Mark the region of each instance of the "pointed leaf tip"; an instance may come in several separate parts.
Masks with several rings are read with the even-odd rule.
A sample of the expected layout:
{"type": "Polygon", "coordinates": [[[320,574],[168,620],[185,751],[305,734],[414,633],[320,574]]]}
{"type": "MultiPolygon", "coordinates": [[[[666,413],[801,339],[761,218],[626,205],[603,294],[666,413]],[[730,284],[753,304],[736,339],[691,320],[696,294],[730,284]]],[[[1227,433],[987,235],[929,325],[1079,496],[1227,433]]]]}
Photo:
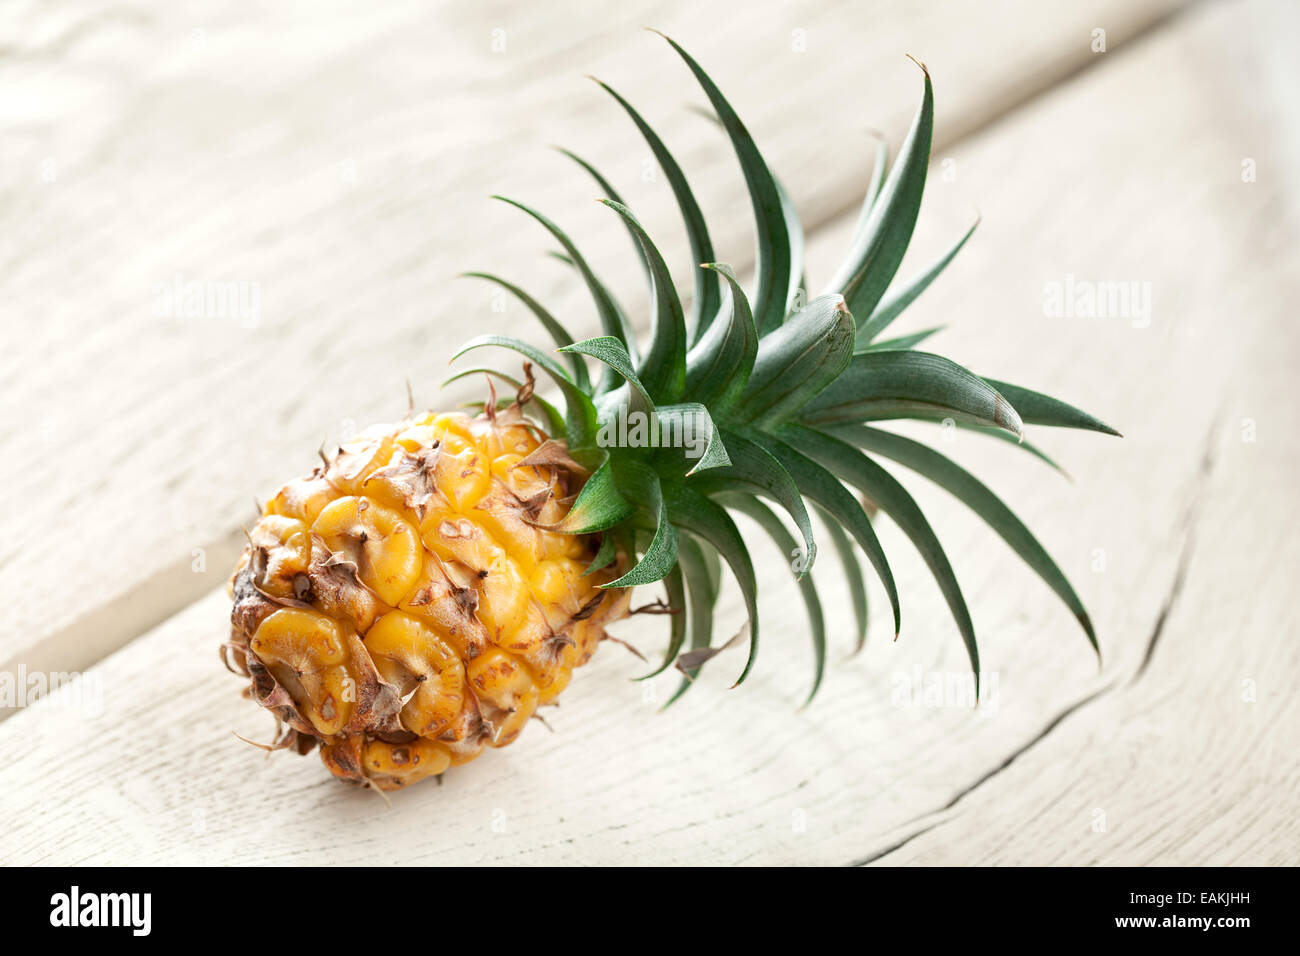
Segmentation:
{"type": "Polygon", "coordinates": [[[1085,611],[1075,615],[1077,620],[1088,638],[1097,656],[1099,667],[1102,665],[1102,650],[1096,636],[1095,628],[1088,613],[1085,611]]]}
{"type": "Polygon", "coordinates": [[[996,396],[993,419],[996,424],[1018,436],[1021,443],[1024,439],[1023,430],[1023,422],[1013,406],[1000,394],[996,396]]]}
{"type": "Polygon", "coordinates": [[[768,168],[750,132],[714,82],[696,61],[680,44],[664,36],[692,73],[707,97],[735,152],[745,179],[753,214],[757,238],[757,260],[755,266],[755,291],[752,297],[754,322],[759,332],[765,333],[781,325],[787,314],[787,306],[799,273],[795,261],[802,249],[802,238],[795,228],[793,212],[788,199],[768,168]]]}
{"type": "Polygon", "coordinates": [[[910,53],[905,53],[906,57],[916,64],[928,78],[929,74],[926,64],[910,53]]]}
{"type": "Polygon", "coordinates": [[[1013,405],[1023,420],[1031,424],[1087,430],[1115,435],[1120,435],[1116,430],[1087,413],[1062,401],[1020,386],[992,379],[984,380],[1013,405]]]}

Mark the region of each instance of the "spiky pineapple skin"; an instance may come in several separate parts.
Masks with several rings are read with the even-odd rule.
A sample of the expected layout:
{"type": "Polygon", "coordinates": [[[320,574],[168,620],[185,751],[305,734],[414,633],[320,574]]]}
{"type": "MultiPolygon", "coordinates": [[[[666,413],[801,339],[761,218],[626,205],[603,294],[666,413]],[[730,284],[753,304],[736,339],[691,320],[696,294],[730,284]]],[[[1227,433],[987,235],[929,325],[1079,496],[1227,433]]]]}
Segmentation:
{"type": "Polygon", "coordinates": [[[514,741],[540,706],[554,702],[577,667],[589,661],[610,622],[627,614],[628,591],[599,587],[617,577],[617,565],[583,576],[598,547],[592,536],[561,534],[544,529],[564,517],[581,478],[562,468],[522,463],[548,436],[522,418],[516,405],[492,415],[431,413],[368,429],[309,474],[286,484],[263,509],[232,579],[232,639],[223,649],[227,665],[250,680],[244,694],[275,714],[278,734],[271,748],[309,752],[318,745],[326,767],[342,780],[386,790],[397,789],[514,741]]]}

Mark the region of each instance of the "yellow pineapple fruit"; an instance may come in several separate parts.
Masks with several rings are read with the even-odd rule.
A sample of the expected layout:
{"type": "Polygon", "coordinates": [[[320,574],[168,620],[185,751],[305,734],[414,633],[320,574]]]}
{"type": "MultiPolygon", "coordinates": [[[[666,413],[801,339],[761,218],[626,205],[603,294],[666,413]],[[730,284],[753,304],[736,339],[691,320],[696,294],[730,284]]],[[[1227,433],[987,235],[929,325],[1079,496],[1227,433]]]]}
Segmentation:
{"type": "Polygon", "coordinates": [[[514,405],[473,418],[465,414],[427,415],[368,430],[305,478],[289,483],[268,502],[233,578],[233,632],[227,662],[251,680],[245,693],[272,711],[283,727],[273,746],[306,752],[319,743],[326,767],[343,779],[392,790],[514,741],[539,706],[554,701],[576,668],[589,660],[608,622],[627,613],[627,591],[600,588],[618,575],[613,566],[583,575],[597,550],[592,537],[544,530],[567,514],[573,471],[527,461],[543,440],[514,405]]]}

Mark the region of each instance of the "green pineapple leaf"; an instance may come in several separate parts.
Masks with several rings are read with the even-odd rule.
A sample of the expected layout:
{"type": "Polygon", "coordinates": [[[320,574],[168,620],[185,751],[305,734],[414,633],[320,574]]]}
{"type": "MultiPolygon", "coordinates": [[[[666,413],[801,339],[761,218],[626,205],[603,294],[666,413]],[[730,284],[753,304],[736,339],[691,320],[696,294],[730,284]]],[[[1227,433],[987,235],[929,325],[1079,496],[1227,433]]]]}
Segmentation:
{"type": "MultiPolygon", "coordinates": [[[[712,262],[715,258],[705,219],[681,169],[660,138],[635,109],[618,93],[602,81],[591,78],[620,104],[640,131],[670,185],[686,228],[693,261],[698,264],[712,262]]],[[[704,271],[705,266],[696,266],[692,320],[693,340],[697,342],[721,310],[721,286],[717,275],[704,271]]],[[[617,196],[611,194],[609,198],[621,202],[617,196]]]]}
{"type": "MultiPolygon", "coordinates": [[[[605,334],[619,340],[630,353],[634,355],[634,336],[624,316],[607,289],[597,278],[571,239],[553,222],[542,214],[520,202],[500,195],[493,198],[513,206],[522,211],[539,223],[560,243],[571,262],[582,276],[595,303],[605,334]]],[[[597,391],[602,392],[612,390],[614,379],[607,375],[605,381],[597,391]]]]}
{"type": "Polygon", "coordinates": [[[792,248],[780,191],[749,132],[713,82],[690,55],[671,38],[663,36],[687,64],[707,96],[733,146],[748,187],[754,214],[758,245],[756,289],[753,299],[754,319],[760,334],[780,326],[785,317],[786,307],[798,282],[798,275],[792,271],[792,248]]]}
{"type": "Polygon", "coordinates": [[[654,411],[655,404],[648,391],[641,382],[637,373],[633,366],[633,361],[622,342],[612,336],[601,336],[567,345],[557,351],[564,353],[575,353],[592,357],[623,379],[630,389],[634,399],[630,404],[630,410],[648,413],[654,411]]]}
{"type": "Polygon", "coordinates": [[[988,487],[947,457],[920,443],[895,434],[864,426],[841,426],[832,430],[834,434],[864,450],[888,457],[934,481],[969,507],[1008,543],[1025,562],[1058,596],[1079,622],[1094,650],[1100,651],[1089,615],[1063,573],[1026,526],[988,487]]]}
{"type": "Polygon", "coordinates": [[[903,530],[923,557],[940,587],[961,635],[974,673],[976,695],[979,691],[979,655],[972,621],[959,585],[945,553],[924,514],[909,493],[888,472],[850,445],[821,433],[795,425],[788,425],[780,431],[784,439],[866,495],[903,530]]]}
{"type": "Polygon", "coordinates": [[[896,586],[889,564],[869,519],[863,508],[836,478],[832,472],[787,444],[773,437],[766,437],[762,444],[780,463],[791,476],[804,495],[834,517],[853,537],[868,558],[885,588],[892,610],[896,637],[901,632],[901,610],[896,586]]]}
{"type": "Polygon", "coordinates": [[[595,407],[588,395],[577,386],[553,357],[527,343],[512,337],[495,335],[484,335],[466,342],[452,357],[453,361],[473,350],[486,347],[502,347],[518,352],[544,370],[559,387],[566,400],[565,431],[571,448],[578,449],[594,445],[597,431],[597,417],[595,407]]]}
{"type": "Polygon", "coordinates": [[[623,495],[615,478],[612,462],[607,453],[602,452],[604,459],[595,469],[578,494],[568,514],[549,530],[570,534],[585,534],[615,528],[634,515],[636,509],[623,495]]]}
{"type": "MultiPolygon", "coordinates": [[[[696,652],[706,651],[711,645],[714,608],[720,586],[720,566],[716,552],[703,546],[692,535],[684,534],[680,538],[679,558],[688,592],[687,610],[690,650],[696,652]]],[[[685,669],[679,686],[664,705],[666,709],[689,689],[699,672],[699,667],[685,669]]],[[[664,671],[677,659],[680,646],[671,649],[662,666],[646,677],[652,677],[664,671]]]]}
{"type": "Polygon", "coordinates": [[[670,639],[661,665],[652,672],[637,679],[642,680],[655,676],[671,665],[680,652],[687,636],[688,621],[686,588],[682,569],[683,561],[673,566],[663,580],[669,612],[670,639]]]}
{"type": "Polygon", "coordinates": [[[844,294],[850,311],[864,321],[875,308],[898,269],[913,232],[924,188],[932,136],[933,114],[933,95],[928,71],[919,62],[924,76],[924,85],[922,102],[897,158],[858,236],[854,240],[849,254],[826,291],[844,294]]]}
{"type": "Polygon", "coordinates": [[[842,375],[853,357],[854,323],[840,296],[832,295],[818,298],[761,340],[753,370],[740,400],[744,421],[759,425],[783,420],[804,407],[810,399],[819,395],[842,375]]]}
{"type": "Polygon", "coordinates": [[[730,315],[729,321],[714,323],[687,356],[687,391],[699,401],[724,413],[730,410],[744,390],[752,370],[758,350],[758,335],[747,298],[731,268],[723,264],[709,263],[703,267],[723,276],[728,286],[724,308],[730,315]]]}
{"type": "Polygon", "coordinates": [[[858,653],[865,647],[868,627],[868,600],[863,572],[854,550],[853,543],[833,516],[819,506],[818,511],[822,518],[822,522],[838,556],[848,585],[855,624],[855,643],[853,653],[858,653]]]}
{"type": "Polygon", "coordinates": [[[616,211],[638,240],[651,281],[654,317],[650,347],[638,369],[648,392],[658,403],[671,404],[680,400],[685,384],[685,365],[687,334],[682,307],[665,261],[638,221],[625,206],[610,200],[602,200],[603,204],[616,211]]]}
{"type": "Polygon", "coordinates": [[[1018,436],[1022,431],[1021,420],[1012,404],[989,383],[948,359],[926,352],[904,351],[869,351],[855,354],[846,371],[805,406],[802,419],[805,424],[822,425],[923,416],[936,416],[1002,428],[1018,436]]]}
{"type": "Polygon", "coordinates": [[[584,571],[582,576],[586,577],[610,565],[617,558],[617,541],[613,534],[602,535],[601,543],[595,556],[584,571]]]}
{"type": "MultiPolygon", "coordinates": [[[[814,654],[814,678],[805,706],[815,698],[824,677],[826,657],[825,619],[821,602],[812,577],[796,569],[795,574],[809,624],[814,654]]],[[[746,495],[728,495],[721,499],[725,505],[750,517],[765,531],[788,562],[792,554],[798,554],[797,542],[773,511],[756,499],[746,495]]]]}
{"type": "Polygon", "coordinates": [[[751,495],[756,491],[776,501],[788,513],[803,537],[804,545],[803,556],[804,570],[810,569],[815,561],[817,550],[812,524],[801,493],[793,478],[768,451],[740,433],[728,431],[723,436],[732,460],[729,468],[715,470],[708,477],[707,486],[721,487],[718,482],[743,485],[751,495]]]}
{"type": "Polygon", "coordinates": [[[660,406],[656,411],[659,430],[683,438],[683,446],[693,450],[699,436],[695,434],[696,426],[702,426],[707,434],[703,451],[686,473],[688,477],[697,473],[726,467],[731,464],[728,449],[706,406],[697,402],[660,406]],[[689,440],[690,446],[684,443],[689,440]]]}
{"type": "Polygon", "coordinates": [[[665,487],[665,497],[676,520],[681,527],[701,538],[717,551],[728,566],[741,591],[749,618],[748,627],[749,653],[742,671],[733,686],[739,686],[748,677],[756,659],[759,640],[759,623],[757,611],[757,581],[752,562],[741,535],[726,510],[707,497],[693,490],[684,483],[675,483],[665,487]]]}
{"type": "Polygon", "coordinates": [[[1030,424],[1097,431],[1109,435],[1120,436],[1119,432],[1087,413],[1055,398],[1018,386],[990,379],[984,380],[996,389],[1013,405],[1023,421],[1030,424]]]}
{"type": "Polygon", "coordinates": [[[651,470],[632,463],[625,463],[619,475],[620,486],[631,491],[633,498],[655,516],[654,534],[641,559],[624,575],[602,586],[606,588],[621,588],[649,584],[663,579],[676,565],[678,553],[678,533],[671,520],[658,476],[651,470]]]}
{"type": "MultiPolygon", "coordinates": [[[[483,279],[493,283],[510,292],[532,312],[550,335],[558,349],[570,344],[575,340],[563,325],[543,306],[534,298],[518,286],[493,274],[484,272],[465,272],[462,276],[483,279]]],[[[572,378],[577,387],[584,392],[590,392],[590,384],[587,367],[582,358],[575,354],[570,359],[573,373],[572,378]]]]}
{"type": "Polygon", "coordinates": [[[866,320],[860,324],[857,341],[859,350],[866,347],[918,297],[948,265],[969,239],[980,222],[978,216],[975,221],[955,244],[934,263],[902,288],[886,297],[866,320]]]}

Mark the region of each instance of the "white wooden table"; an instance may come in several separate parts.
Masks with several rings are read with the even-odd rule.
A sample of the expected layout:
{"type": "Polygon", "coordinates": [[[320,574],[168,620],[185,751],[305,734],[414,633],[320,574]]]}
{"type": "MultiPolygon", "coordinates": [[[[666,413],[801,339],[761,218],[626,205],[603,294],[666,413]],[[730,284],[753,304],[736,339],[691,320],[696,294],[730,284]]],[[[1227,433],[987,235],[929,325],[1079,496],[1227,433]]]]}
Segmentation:
{"type": "MultiPolygon", "coordinates": [[[[1073,4],[761,3],[714,8],[664,2],[537,4],[321,4],[309,15],[279,7],[53,1],[7,15],[0,70],[2,470],[9,504],[0,545],[0,673],[81,675],[62,689],[6,710],[0,732],[0,863],[1292,863],[1300,862],[1300,636],[1289,603],[1300,566],[1294,477],[1300,464],[1296,253],[1300,246],[1294,4],[1261,0],[1095,0],[1073,4]],[[1125,439],[1034,431],[1074,481],[975,435],[943,448],[985,478],[1039,534],[1088,603],[1106,652],[1100,671],[1069,615],[1002,543],[939,491],[914,482],[964,585],[995,686],[982,712],[909,699],[915,677],[961,673],[965,658],[936,588],[902,536],[883,526],[906,614],[898,643],[875,626],[865,653],[850,660],[845,589],[833,567],[820,575],[835,625],[833,666],[814,706],[798,711],[809,658],[792,582],[758,541],[768,642],[752,680],[730,693],[722,660],[677,707],[656,713],[672,682],[635,684],[639,663],[614,646],[579,675],[545,730],[391,801],[335,784],[314,759],[263,758],[233,736],[265,737],[271,720],[243,700],[216,658],[228,614],[222,587],[254,500],[310,464],[321,439],[402,410],[407,376],[421,405],[465,400],[474,385],[437,390],[453,347],[488,324],[534,336],[521,309],[495,314],[486,287],[450,277],[484,266],[516,278],[589,333],[596,320],[536,229],[483,196],[498,191],[535,203],[561,220],[635,308],[644,312],[635,264],[590,183],[545,146],[567,144],[607,171],[680,268],[689,262],[664,182],[642,179],[646,153],[635,132],[579,73],[599,74],[639,104],[682,158],[709,215],[721,256],[744,268],[752,256],[747,208],[735,162],[709,126],[685,108],[700,101],[686,73],[644,23],[686,44],[727,92],[806,215],[813,284],[830,272],[868,175],[871,127],[898,142],[919,92],[907,51],[929,63],[938,100],[934,167],[912,252],[926,262],[980,209],[977,236],[906,318],[906,329],[950,323],[935,347],[970,367],[1057,393],[1118,426],[1125,439]],[[1147,320],[1045,317],[1044,285],[1067,279],[1150,283],[1147,320]],[[258,284],[255,322],[158,316],[155,289],[177,278],[258,284]]],[[[636,618],[618,632],[650,653],[664,642],[654,619],[636,618]]],[[[739,623],[740,601],[728,592],[720,613],[739,623]]]]}

